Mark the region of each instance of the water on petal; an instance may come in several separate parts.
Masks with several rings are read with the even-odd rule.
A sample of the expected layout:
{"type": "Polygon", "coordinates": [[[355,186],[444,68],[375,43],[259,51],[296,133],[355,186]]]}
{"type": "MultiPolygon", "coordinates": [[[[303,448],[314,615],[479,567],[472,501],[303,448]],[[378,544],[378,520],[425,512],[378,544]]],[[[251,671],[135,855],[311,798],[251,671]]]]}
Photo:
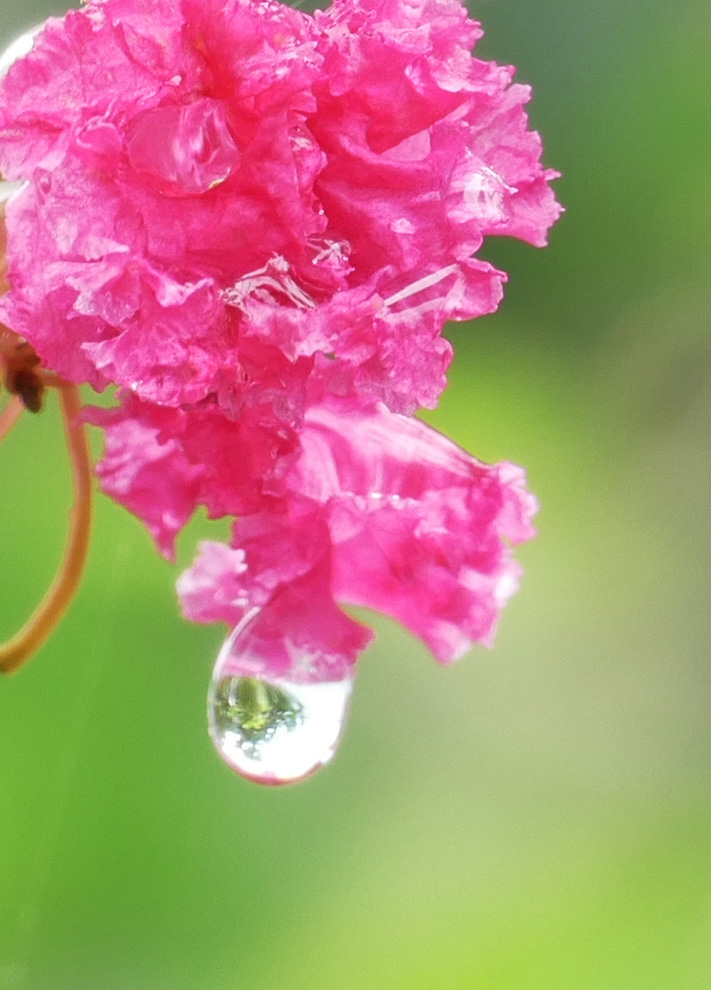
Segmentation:
{"type": "Polygon", "coordinates": [[[240,154],[228,124],[226,107],[223,102],[204,97],[187,106],[167,105],[150,110],[134,123],[128,141],[128,155],[134,169],[141,174],[153,176],[163,194],[174,197],[204,193],[220,185],[231,175],[239,160],[240,154]]]}
{"type": "Polygon", "coordinates": [[[230,637],[218,658],[208,695],[208,722],[211,738],[221,758],[240,775],[262,784],[280,785],[298,781],[312,774],[331,759],[337,750],[347,717],[353,682],[351,678],[333,682],[297,683],[278,678],[270,679],[233,673],[235,638],[230,637]]]}
{"type": "Polygon", "coordinates": [[[343,238],[334,238],[315,236],[308,237],[306,243],[312,255],[311,262],[314,266],[322,266],[337,269],[350,269],[350,256],[352,248],[350,242],[343,238]]]}

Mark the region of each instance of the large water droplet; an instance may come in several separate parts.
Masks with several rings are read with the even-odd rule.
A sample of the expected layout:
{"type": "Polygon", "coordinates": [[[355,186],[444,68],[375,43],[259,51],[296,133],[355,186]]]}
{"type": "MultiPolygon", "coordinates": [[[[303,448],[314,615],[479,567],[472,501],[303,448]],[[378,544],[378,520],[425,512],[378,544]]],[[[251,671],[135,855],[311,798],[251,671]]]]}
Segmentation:
{"type": "Polygon", "coordinates": [[[224,645],[217,660],[208,696],[208,722],[210,735],[219,754],[230,767],[243,776],[262,784],[279,785],[298,781],[312,774],[331,759],[337,750],[347,717],[353,682],[351,677],[340,681],[301,684],[278,678],[268,679],[234,673],[236,637],[234,633],[224,645]]]}
{"type": "Polygon", "coordinates": [[[138,173],[153,177],[162,194],[171,197],[180,197],[205,193],[223,183],[232,173],[239,161],[240,153],[229,126],[225,103],[204,96],[187,105],[165,105],[152,109],[136,120],[132,126],[127,145],[129,160],[138,173]]]}

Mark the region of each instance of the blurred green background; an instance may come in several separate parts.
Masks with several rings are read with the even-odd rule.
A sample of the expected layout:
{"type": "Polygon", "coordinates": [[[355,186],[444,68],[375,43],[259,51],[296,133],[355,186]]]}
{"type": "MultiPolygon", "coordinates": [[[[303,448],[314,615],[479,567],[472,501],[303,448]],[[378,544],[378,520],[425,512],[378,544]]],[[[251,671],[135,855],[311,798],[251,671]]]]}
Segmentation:
{"type": "MultiPolygon", "coordinates": [[[[481,458],[522,462],[542,503],[539,539],[521,551],[527,578],[505,614],[494,651],[479,650],[451,669],[437,668],[422,647],[393,625],[379,620],[380,640],[362,662],[349,728],[336,761],[314,778],[290,789],[265,790],[233,776],[215,755],[205,733],[204,694],[221,632],[181,621],[172,586],[177,570],[158,560],[138,522],[100,498],[89,572],[77,601],[53,640],[26,670],[0,684],[0,990],[187,990],[393,988],[500,990],[707,990],[711,985],[711,735],[708,715],[711,314],[711,8],[706,0],[544,0],[483,0],[472,7],[488,31],[481,53],[519,66],[519,77],[536,88],[531,120],[544,134],[547,162],[564,172],[557,191],[567,210],[545,252],[500,241],[483,252],[512,275],[500,313],[452,331],[458,353],[442,408],[428,418],[481,458]]],[[[59,418],[53,409],[24,421],[2,445],[2,601],[0,634],[10,634],[44,591],[60,555],[70,495],[59,418]]],[[[52,9],[44,0],[2,0],[3,43],[52,9]]],[[[180,543],[182,564],[205,526],[197,523],[180,543]]]]}

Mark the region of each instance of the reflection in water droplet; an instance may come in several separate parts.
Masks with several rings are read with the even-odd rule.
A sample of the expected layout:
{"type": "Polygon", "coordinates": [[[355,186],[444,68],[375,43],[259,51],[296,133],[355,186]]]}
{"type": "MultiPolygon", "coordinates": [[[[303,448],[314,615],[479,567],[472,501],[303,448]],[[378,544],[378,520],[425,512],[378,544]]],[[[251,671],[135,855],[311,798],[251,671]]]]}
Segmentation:
{"type": "Polygon", "coordinates": [[[336,752],[347,716],[353,681],[350,677],[342,681],[299,684],[282,679],[266,679],[229,673],[235,662],[234,648],[236,640],[234,634],[225,644],[218,658],[208,695],[208,722],[210,735],[219,754],[230,767],[243,776],[262,784],[275,785],[291,783],[307,777],[329,761],[336,752]]]}

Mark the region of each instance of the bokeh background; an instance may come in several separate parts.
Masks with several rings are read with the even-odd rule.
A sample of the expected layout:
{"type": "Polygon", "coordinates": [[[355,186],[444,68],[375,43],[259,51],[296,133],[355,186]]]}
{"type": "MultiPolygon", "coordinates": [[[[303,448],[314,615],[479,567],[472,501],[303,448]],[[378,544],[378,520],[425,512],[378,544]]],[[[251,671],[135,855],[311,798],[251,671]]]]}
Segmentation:
{"type": "MultiPolygon", "coordinates": [[[[172,589],[177,570],[158,559],[138,522],[100,498],[88,575],[77,601],[55,637],[25,671],[0,683],[0,990],[238,990],[374,988],[378,990],[707,990],[711,984],[711,733],[709,727],[709,512],[711,396],[711,71],[711,8],[706,0],[480,0],[472,8],[488,29],[481,53],[519,66],[519,79],[535,84],[532,120],[545,136],[546,160],[564,173],[557,190],[568,211],[543,252],[519,244],[491,243],[484,254],[512,274],[500,313],[452,331],[458,352],[443,405],[429,419],[482,459],[522,462],[542,503],[539,539],[521,551],[527,578],[505,615],[494,651],[476,651],[453,668],[438,668],[414,639],[379,619],[379,642],[363,660],[348,731],[336,761],[307,783],[284,790],[261,789],[232,775],[215,756],[204,730],[204,694],[221,631],[182,622],[172,589]]],[[[0,635],[11,633],[46,587],[61,552],[70,494],[59,417],[51,405],[41,417],[27,417],[1,446],[2,524],[0,635]]],[[[2,0],[2,42],[62,5],[36,0],[2,0]]],[[[207,526],[198,520],[181,542],[182,564],[207,526]]]]}

